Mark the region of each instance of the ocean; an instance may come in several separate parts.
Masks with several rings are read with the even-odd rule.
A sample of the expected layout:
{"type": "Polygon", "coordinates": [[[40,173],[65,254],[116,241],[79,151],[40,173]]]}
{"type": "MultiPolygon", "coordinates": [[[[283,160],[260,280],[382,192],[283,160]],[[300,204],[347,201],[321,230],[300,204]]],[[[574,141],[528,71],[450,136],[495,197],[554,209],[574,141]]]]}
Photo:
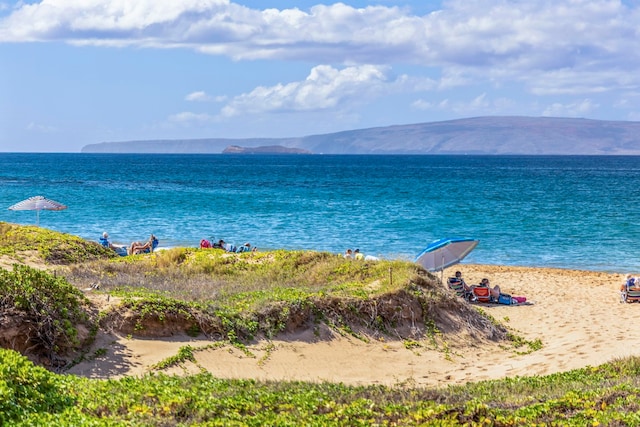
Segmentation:
{"type": "Polygon", "coordinates": [[[247,241],[261,249],[315,250],[342,253],[349,247],[380,258],[413,260],[428,243],[447,236],[479,239],[480,243],[462,263],[471,263],[553,267],[584,270],[639,273],[640,209],[636,204],[640,193],[639,157],[627,156],[500,156],[228,155],[158,155],[59,153],[0,153],[0,221],[28,225],[36,224],[36,212],[7,210],[10,205],[37,194],[67,204],[68,210],[41,212],[39,226],[96,241],[105,230],[115,243],[127,244],[134,240],[146,240],[151,232],[159,237],[160,247],[199,246],[200,239],[223,240],[239,245],[247,241]]]}

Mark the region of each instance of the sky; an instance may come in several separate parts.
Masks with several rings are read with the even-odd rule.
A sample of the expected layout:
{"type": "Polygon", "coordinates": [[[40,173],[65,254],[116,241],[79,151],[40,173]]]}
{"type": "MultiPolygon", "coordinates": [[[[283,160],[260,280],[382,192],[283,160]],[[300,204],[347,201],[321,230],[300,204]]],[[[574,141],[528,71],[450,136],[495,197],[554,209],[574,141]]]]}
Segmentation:
{"type": "Polygon", "coordinates": [[[604,120],[640,121],[640,0],[618,1],[596,0],[394,0],[327,2],[312,1],[142,0],[80,0],[0,1],[0,152],[79,152],[85,145],[103,142],[158,139],[293,137],[392,125],[429,122],[481,116],[577,117],[604,120]]]}

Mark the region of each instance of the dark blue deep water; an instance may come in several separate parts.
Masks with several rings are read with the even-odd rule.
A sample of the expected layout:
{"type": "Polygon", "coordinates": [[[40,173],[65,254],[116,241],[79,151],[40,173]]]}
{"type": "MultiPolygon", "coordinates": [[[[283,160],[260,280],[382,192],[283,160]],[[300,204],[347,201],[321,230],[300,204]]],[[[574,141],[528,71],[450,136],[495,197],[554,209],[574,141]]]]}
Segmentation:
{"type": "Polygon", "coordinates": [[[152,232],[160,238],[160,246],[197,246],[201,238],[221,239],[238,244],[248,241],[262,249],[310,249],[342,253],[348,246],[379,257],[412,260],[430,241],[449,236],[477,238],[481,243],[463,262],[553,267],[640,273],[640,206],[640,158],[606,156],[301,156],[46,154],[0,153],[0,221],[22,224],[36,224],[36,212],[7,210],[9,206],[31,196],[42,195],[68,205],[67,211],[41,212],[39,226],[95,240],[106,230],[116,244],[145,239],[152,232]]]}

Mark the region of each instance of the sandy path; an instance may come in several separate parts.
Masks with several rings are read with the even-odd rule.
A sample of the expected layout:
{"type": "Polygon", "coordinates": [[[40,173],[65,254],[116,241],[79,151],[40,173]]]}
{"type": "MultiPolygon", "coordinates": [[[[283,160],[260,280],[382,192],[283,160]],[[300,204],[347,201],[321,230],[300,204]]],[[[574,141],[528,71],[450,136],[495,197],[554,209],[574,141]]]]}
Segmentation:
{"type": "MultiPolygon", "coordinates": [[[[506,324],[517,334],[531,341],[538,339],[542,341],[542,349],[528,354],[519,355],[510,350],[487,344],[471,345],[454,337],[449,338],[449,351],[434,350],[430,342],[424,341],[420,347],[407,349],[402,341],[366,342],[357,339],[337,336],[321,340],[309,333],[248,346],[251,355],[229,346],[196,352],[197,364],[189,363],[183,367],[169,369],[170,373],[197,372],[204,369],[219,377],[342,382],[348,384],[383,384],[442,385],[520,375],[547,374],[606,362],[616,358],[640,354],[632,344],[640,338],[640,330],[622,329],[617,325],[634,322],[640,313],[640,304],[620,304],[618,290],[624,275],[570,270],[471,265],[459,265],[445,272],[445,277],[452,275],[455,269],[461,270],[468,284],[478,283],[483,276],[501,286],[504,292],[526,296],[534,305],[516,306],[482,305],[487,313],[506,324]]],[[[106,355],[77,365],[69,372],[99,378],[145,374],[150,366],[175,354],[181,346],[203,347],[213,342],[177,336],[170,340],[144,340],[113,336],[102,336],[95,347],[107,349],[106,355]]]]}

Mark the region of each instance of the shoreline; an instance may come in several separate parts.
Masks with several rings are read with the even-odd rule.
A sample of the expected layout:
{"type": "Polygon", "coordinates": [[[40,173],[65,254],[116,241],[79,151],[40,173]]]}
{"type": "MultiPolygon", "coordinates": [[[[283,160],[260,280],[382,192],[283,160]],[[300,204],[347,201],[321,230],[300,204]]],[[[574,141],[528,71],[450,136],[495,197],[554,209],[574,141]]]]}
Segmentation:
{"type": "MultiPolygon", "coordinates": [[[[106,349],[106,355],[76,365],[67,373],[94,378],[114,378],[131,375],[142,375],[153,370],[152,365],[177,354],[180,347],[188,345],[200,350],[195,352],[196,363],[189,362],[162,372],[181,375],[207,371],[218,377],[275,380],[327,381],[356,385],[382,384],[387,385],[439,386],[516,376],[544,375],[602,364],[616,359],[640,354],[628,344],[640,339],[640,329],[620,330],[619,323],[634,322],[640,312],[640,304],[620,304],[619,299],[619,286],[625,274],[561,269],[468,264],[459,264],[444,270],[444,279],[460,269],[468,284],[474,284],[484,277],[501,286],[503,292],[526,296],[534,305],[511,306],[492,304],[476,305],[488,314],[505,325],[511,332],[531,342],[539,340],[541,348],[535,351],[506,349],[503,344],[479,340],[464,334],[446,335],[436,348],[427,337],[408,349],[402,340],[392,339],[365,342],[352,337],[339,336],[328,330],[319,337],[308,331],[282,335],[273,340],[266,340],[248,343],[247,354],[229,345],[211,346],[215,342],[199,337],[174,336],[169,339],[144,339],[107,335],[101,336],[93,347],[106,349]]],[[[104,297],[95,293],[94,300],[104,297]]]]}

